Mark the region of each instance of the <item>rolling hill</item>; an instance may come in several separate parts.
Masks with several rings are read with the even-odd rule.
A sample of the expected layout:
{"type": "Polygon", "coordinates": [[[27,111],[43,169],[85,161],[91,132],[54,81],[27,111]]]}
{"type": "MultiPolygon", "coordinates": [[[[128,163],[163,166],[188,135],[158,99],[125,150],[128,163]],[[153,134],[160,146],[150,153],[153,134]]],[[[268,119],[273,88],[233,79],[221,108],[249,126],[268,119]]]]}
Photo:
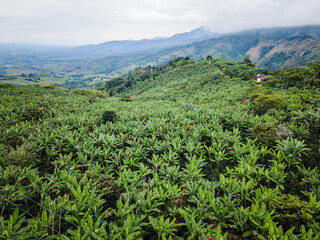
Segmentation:
{"type": "Polygon", "coordinates": [[[139,68],[117,79],[111,80],[108,88],[121,93],[109,98],[105,92],[86,89],[80,89],[70,92],[59,87],[49,86],[13,86],[0,83],[0,212],[0,239],[58,239],[98,240],[115,239],[173,239],[177,240],[188,239],[250,240],[263,239],[319,239],[320,233],[320,151],[320,116],[319,112],[320,93],[315,86],[320,87],[320,63],[307,67],[273,71],[263,86],[258,86],[251,76],[263,70],[257,68],[248,59],[236,63],[225,59],[208,59],[197,61],[190,58],[179,57],[162,66],[139,68]]]}

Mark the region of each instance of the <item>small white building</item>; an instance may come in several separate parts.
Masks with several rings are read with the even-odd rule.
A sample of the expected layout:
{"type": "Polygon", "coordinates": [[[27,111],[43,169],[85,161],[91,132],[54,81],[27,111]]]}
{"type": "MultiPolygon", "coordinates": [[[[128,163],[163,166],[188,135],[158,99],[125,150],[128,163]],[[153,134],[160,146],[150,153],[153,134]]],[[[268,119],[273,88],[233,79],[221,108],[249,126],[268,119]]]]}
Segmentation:
{"type": "Polygon", "coordinates": [[[264,74],[258,74],[256,77],[256,82],[259,83],[263,83],[266,79],[266,75],[264,74]]]}

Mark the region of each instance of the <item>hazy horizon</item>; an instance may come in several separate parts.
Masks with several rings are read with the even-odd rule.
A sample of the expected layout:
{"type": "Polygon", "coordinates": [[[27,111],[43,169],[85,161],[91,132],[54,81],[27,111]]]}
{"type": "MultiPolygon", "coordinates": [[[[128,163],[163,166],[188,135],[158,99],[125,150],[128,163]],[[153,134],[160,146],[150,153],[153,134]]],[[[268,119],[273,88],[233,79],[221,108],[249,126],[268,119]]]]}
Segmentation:
{"type": "Polygon", "coordinates": [[[177,33],[188,32],[199,27],[204,26],[215,32],[233,32],[256,28],[281,27],[312,25],[320,25],[320,15],[316,12],[320,11],[320,0],[242,0],[238,1],[230,0],[201,0],[197,1],[185,0],[162,1],[156,0],[152,2],[133,0],[120,0],[116,2],[107,2],[100,0],[33,0],[22,2],[18,0],[7,2],[1,0],[0,17],[0,43],[12,43],[38,45],[67,46],[76,46],[88,44],[96,44],[108,41],[119,40],[130,40],[151,39],[157,37],[169,37],[177,33]]]}

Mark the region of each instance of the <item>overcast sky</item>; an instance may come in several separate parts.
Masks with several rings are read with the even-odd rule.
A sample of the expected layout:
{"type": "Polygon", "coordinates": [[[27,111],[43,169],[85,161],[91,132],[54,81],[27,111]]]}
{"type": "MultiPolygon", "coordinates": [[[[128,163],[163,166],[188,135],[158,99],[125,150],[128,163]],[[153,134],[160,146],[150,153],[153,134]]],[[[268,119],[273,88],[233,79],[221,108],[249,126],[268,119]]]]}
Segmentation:
{"type": "Polygon", "coordinates": [[[0,0],[0,43],[7,43],[11,42],[62,45],[77,45],[102,42],[112,40],[137,39],[170,36],[176,33],[189,31],[201,26],[207,26],[214,31],[227,32],[259,27],[286,26],[313,24],[320,24],[320,0],[148,0],[26,0],[0,0]]]}

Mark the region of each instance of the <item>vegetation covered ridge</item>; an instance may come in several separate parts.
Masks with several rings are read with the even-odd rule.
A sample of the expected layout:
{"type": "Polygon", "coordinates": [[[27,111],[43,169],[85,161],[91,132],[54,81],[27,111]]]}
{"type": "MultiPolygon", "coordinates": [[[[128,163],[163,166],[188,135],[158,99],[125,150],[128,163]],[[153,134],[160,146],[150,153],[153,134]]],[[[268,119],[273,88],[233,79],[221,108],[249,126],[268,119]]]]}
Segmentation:
{"type": "Polygon", "coordinates": [[[320,64],[312,63],[308,67],[269,71],[257,67],[248,59],[236,62],[208,57],[197,62],[191,58],[176,58],[161,67],[138,68],[126,75],[107,82],[105,89],[112,97],[101,91],[79,90],[71,92],[52,86],[12,86],[8,84],[0,84],[0,239],[201,239],[318,239],[320,235],[320,176],[319,172],[320,146],[319,129],[320,125],[319,100],[320,64]]]}

